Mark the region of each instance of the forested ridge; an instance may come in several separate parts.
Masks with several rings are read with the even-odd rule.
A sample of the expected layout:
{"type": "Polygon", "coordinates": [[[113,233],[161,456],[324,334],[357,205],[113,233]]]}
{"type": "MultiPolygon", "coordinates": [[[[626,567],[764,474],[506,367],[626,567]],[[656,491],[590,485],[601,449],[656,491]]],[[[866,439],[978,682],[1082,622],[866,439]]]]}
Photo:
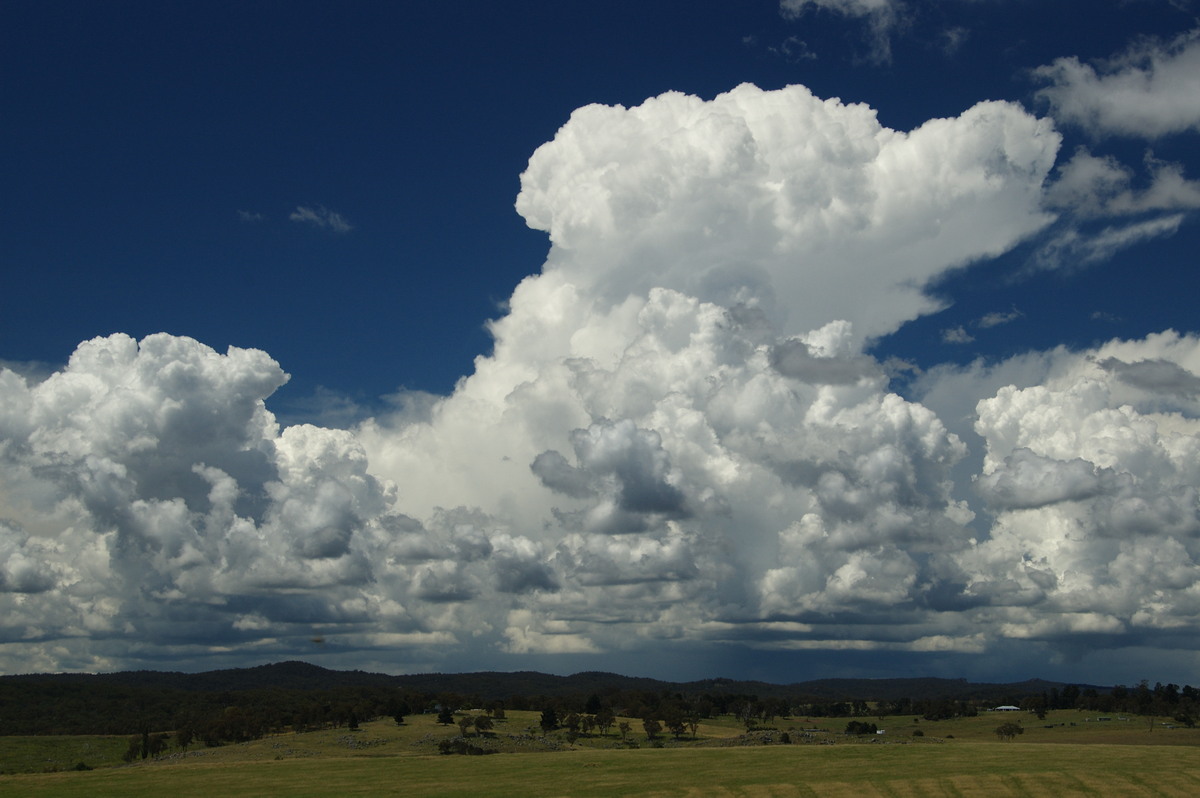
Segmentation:
{"type": "Polygon", "coordinates": [[[741,715],[755,717],[914,714],[934,719],[969,714],[1000,704],[1014,704],[1030,710],[1071,708],[1200,716],[1200,692],[1189,686],[1141,684],[1132,688],[1083,686],[1037,680],[1004,684],[985,684],[949,679],[828,679],[781,685],[762,682],[715,679],[681,683],[599,672],[559,676],[533,672],[387,675],[360,671],[336,671],[301,662],[285,662],[255,667],[194,673],[143,671],[102,674],[32,674],[0,677],[0,734],[136,734],[171,731],[180,738],[210,745],[253,739],[269,733],[356,724],[369,718],[463,709],[555,709],[560,716],[604,710],[631,717],[741,715]]]}

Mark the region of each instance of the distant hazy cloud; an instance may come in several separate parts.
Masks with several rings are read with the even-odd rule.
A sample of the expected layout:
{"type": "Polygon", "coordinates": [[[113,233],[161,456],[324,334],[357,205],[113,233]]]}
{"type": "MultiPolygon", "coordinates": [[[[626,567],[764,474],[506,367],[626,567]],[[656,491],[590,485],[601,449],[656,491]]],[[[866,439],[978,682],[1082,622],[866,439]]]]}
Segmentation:
{"type": "Polygon", "coordinates": [[[942,338],[943,342],[953,344],[964,344],[973,342],[975,339],[962,325],[942,330],[942,338]]]}
{"type": "Polygon", "coordinates": [[[889,61],[891,57],[890,36],[893,29],[902,22],[902,14],[906,6],[900,0],[780,0],[780,8],[783,15],[788,18],[797,18],[810,9],[826,10],[847,16],[867,19],[872,32],[873,46],[873,59],[880,61],[889,61]]]}
{"type": "Polygon", "coordinates": [[[1061,165],[1046,191],[1046,206],[1061,212],[1060,223],[1037,247],[1030,261],[1031,267],[1037,269],[1077,268],[1106,260],[1121,249],[1151,238],[1172,235],[1200,205],[1200,181],[1186,179],[1180,165],[1161,161],[1148,154],[1145,158],[1147,179],[1138,187],[1134,171],[1111,157],[1095,156],[1085,148],[1079,148],[1068,162],[1061,165]]]}
{"type": "Polygon", "coordinates": [[[962,27],[952,27],[943,31],[941,35],[941,46],[946,55],[956,55],[969,40],[971,35],[969,29],[962,27]]]}
{"type": "Polygon", "coordinates": [[[978,325],[982,328],[986,329],[1010,323],[1024,315],[1020,311],[1015,308],[1006,312],[993,312],[986,314],[978,320],[978,325]]]}
{"type": "MultiPolygon", "coordinates": [[[[1029,263],[1032,268],[1075,268],[1108,259],[1114,252],[1150,238],[1174,234],[1190,213],[1200,207],[1200,182],[1185,177],[1182,166],[1145,155],[1145,178],[1111,156],[1097,156],[1082,146],[1058,169],[1046,192],[1047,207],[1062,213],[1060,224],[1037,248],[1029,263]]],[[[1080,125],[1096,138],[1112,134],[1148,138],[1200,130],[1200,33],[1193,31],[1167,43],[1146,38],[1121,54],[1098,65],[1085,65],[1075,58],[1064,58],[1034,71],[1037,78],[1050,85],[1037,92],[1061,123],[1080,125]]]]}
{"type": "Polygon", "coordinates": [[[781,9],[785,14],[794,15],[801,13],[808,7],[815,7],[834,11],[853,16],[863,16],[888,10],[893,10],[903,5],[897,0],[781,0],[781,9]]]}
{"type": "MultiPolygon", "coordinates": [[[[1007,312],[991,312],[971,323],[971,326],[981,329],[987,329],[1009,323],[1021,317],[1022,313],[1015,309],[1007,312]]],[[[973,342],[975,338],[962,324],[951,328],[944,329],[941,334],[943,342],[951,344],[964,344],[973,342]]]]}
{"type": "Polygon", "coordinates": [[[255,223],[265,221],[265,216],[261,213],[242,210],[237,211],[239,220],[245,223],[255,223]]]}
{"type": "Polygon", "coordinates": [[[1077,269],[1107,260],[1116,252],[1147,240],[1174,234],[1186,218],[1181,213],[1136,222],[1108,225],[1093,231],[1084,231],[1077,227],[1066,227],[1041,243],[1030,260],[1029,264],[1032,269],[1077,269]]]}
{"type": "Polygon", "coordinates": [[[789,62],[796,62],[810,60],[816,60],[817,56],[805,41],[795,36],[789,36],[778,45],[767,47],[769,52],[789,62]]]}
{"type": "Polygon", "coordinates": [[[337,233],[346,233],[353,229],[352,225],[339,213],[330,210],[322,206],[314,208],[305,206],[298,206],[294,212],[289,215],[289,221],[311,224],[320,228],[325,228],[337,233]]]}
{"type": "Polygon", "coordinates": [[[1142,189],[1133,189],[1134,172],[1111,157],[1095,157],[1085,148],[1080,148],[1069,161],[1058,168],[1056,180],[1047,189],[1047,200],[1052,207],[1068,210],[1083,218],[1200,209],[1200,181],[1186,179],[1180,165],[1161,161],[1148,157],[1146,163],[1150,183],[1142,189]]]}
{"type": "Polygon", "coordinates": [[[1076,57],[1061,58],[1033,73],[1048,85],[1037,93],[1049,105],[1058,120],[1079,125],[1095,136],[1118,135],[1153,138],[1189,130],[1200,130],[1200,32],[1192,31],[1167,42],[1153,39],[1142,40],[1123,53],[1097,65],[1084,64],[1076,57]]]}

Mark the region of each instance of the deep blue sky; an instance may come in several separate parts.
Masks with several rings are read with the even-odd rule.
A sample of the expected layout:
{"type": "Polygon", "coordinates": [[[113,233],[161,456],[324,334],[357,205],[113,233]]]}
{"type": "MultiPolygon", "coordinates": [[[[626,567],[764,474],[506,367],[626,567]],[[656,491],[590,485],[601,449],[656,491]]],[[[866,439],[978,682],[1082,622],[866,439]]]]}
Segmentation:
{"type": "Polygon", "coordinates": [[[1191,0],[613,0],[609,2],[6,2],[0,5],[0,271],[0,609],[0,670],[199,669],[290,658],[378,670],[601,669],[668,677],[743,676],[781,681],[838,674],[1197,681],[1200,571],[1200,270],[1200,3],[1191,0]]]}
{"type": "MultiPolygon", "coordinates": [[[[60,364],[80,340],[120,331],[139,337],[159,330],[194,337],[220,350],[229,344],[266,349],[293,377],[276,399],[285,405],[312,395],[318,385],[366,404],[400,387],[445,393],[491,345],[484,328],[521,277],[538,271],[548,245],[543,233],[528,230],[511,208],[527,158],[580,106],[593,103],[633,105],[669,89],[710,97],[746,81],[768,89],[802,82],[818,95],[871,105],[885,125],[906,131],[933,117],[956,115],[981,99],[1012,99],[1037,110],[1029,70],[1061,56],[1108,58],[1138,35],[1175,35],[1195,17],[1167,2],[918,2],[910,27],[893,36],[891,61],[874,61],[865,25],[824,10],[785,20],[775,2],[616,2],[588,5],[539,2],[273,3],[46,3],[6,2],[2,38],[0,255],[11,288],[0,321],[0,358],[60,364]],[[344,236],[287,222],[296,206],[328,207],[355,227],[344,236]],[[951,57],[943,49],[943,30],[969,29],[968,43],[951,57]],[[239,222],[239,211],[263,215],[260,222],[239,222]]],[[[980,351],[990,355],[1191,325],[1196,231],[1192,225],[1177,235],[1084,274],[1042,276],[1014,287],[979,270],[944,283],[955,308],[912,325],[879,349],[926,365],[980,351]],[[1028,316],[1015,341],[979,340],[972,350],[939,346],[936,331],[1014,305],[1028,316]],[[1146,277],[1133,301],[1120,276],[1133,268],[1146,277]],[[1106,326],[1087,323],[1097,309],[1122,319],[1106,326]]],[[[1160,159],[1188,159],[1195,147],[1187,137],[1169,137],[1152,145],[1160,159]]],[[[1144,142],[1104,141],[1098,149],[1141,159],[1144,142]]],[[[1068,128],[1064,154],[1085,140],[1068,128]]]]}

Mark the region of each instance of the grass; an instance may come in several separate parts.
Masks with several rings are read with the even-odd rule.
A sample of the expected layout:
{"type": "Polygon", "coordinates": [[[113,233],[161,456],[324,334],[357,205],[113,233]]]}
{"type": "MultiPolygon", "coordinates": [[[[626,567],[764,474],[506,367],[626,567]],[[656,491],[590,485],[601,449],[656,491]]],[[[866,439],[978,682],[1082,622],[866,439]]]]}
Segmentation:
{"type": "MultiPolygon", "coordinates": [[[[728,717],[701,725],[699,741],[666,742],[664,749],[617,750],[617,737],[582,739],[570,747],[557,731],[545,742],[536,728],[537,713],[510,712],[508,720],[497,724],[497,744],[508,750],[527,750],[528,755],[436,756],[436,740],[458,733],[457,728],[436,726],[431,716],[415,716],[402,728],[387,720],[369,723],[356,733],[342,729],[280,736],[245,744],[174,754],[158,761],[78,773],[38,773],[0,777],[0,794],[14,798],[52,796],[157,796],[188,797],[383,795],[430,796],[662,796],[1066,796],[1140,795],[1189,796],[1200,794],[1200,730],[1152,728],[1146,719],[1089,721],[1090,714],[1053,712],[1042,722],[1024,714],[914,723],[912,717],[870,719],[887,733],[853,741],[839,734],[848,719],[790,718],[773,724],[797,740],[801,729],[819,726],[810,744],[714,746],[734,741],[745,729],[728,717]],[[1020,720],[1028,731],[1014,742],[998,742],[992,730],[1006,720],[1020,720]],[[926,736],[912,738],[915,727],[926,736]]],[[[58,742],[65,738],[10,738],[0,741],[0,763],[39,740],[58,742]]],[[[81,738],[116,742],[111,757],[118,763],[129,738],[81,738]]],[[[638,723],[631,721],[643,746],[647,743],[638,723]]]]}
{"type": "Polygon", "coordinates": [[[353,796],[360,795],[577,797],[627,795],[660,796],[905,796],[1019,795],[1024,796],[1116,795],[1192,796],[1200,793],[1200,750],[1137,746],[962,743],[955,746],[764,746],[753,748],[591,751],[523,756],[343,758],[119,768],[75,774],[42,774],[6,777],[0,785],[7,796],[171,796],[179,798],[222,796],[353,796]]]}
{"type": "Polygon", "coordinates": [[[44,736],[0,737],[0,773],[12,773],[69,770],[81,762],[89,766],[120,764],[122,755],[128,750],[130,736],[89,736],[44,736]]]}

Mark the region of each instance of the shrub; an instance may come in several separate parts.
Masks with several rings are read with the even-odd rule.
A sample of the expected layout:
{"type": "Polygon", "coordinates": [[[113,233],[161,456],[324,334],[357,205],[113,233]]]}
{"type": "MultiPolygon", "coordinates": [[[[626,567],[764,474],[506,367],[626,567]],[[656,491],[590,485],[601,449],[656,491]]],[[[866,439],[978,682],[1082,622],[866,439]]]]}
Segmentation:
{"type": "Polygon", "coordinates": [[[495,753],[497,752],[485,749],[470,743],[460,737],[441,739],[438,744],[439,753],[443,755],[451,755],[455,754],[464,755],[483,755],[495,753]]]}

